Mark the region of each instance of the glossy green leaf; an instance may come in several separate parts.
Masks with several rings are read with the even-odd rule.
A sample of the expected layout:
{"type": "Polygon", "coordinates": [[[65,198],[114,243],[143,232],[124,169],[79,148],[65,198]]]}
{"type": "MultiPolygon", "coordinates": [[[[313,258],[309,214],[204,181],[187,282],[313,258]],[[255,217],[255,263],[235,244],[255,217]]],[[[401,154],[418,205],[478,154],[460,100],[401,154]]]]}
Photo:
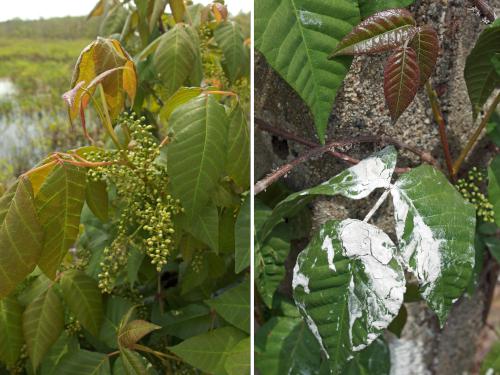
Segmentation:
{"type": "Polygon", "coordinates": [[[209,200],[211,195],[216,187],[221,176],[225,165],[228,124],[228,120],[224,107],[211,96],[206,95],[193,100],[175,110],[170,119],[170,127],[173,133],[173,138],[167,149],[167,162],[169,175],[171,179],[171,187],[174,195],[179,198],[188,218],[192,218],[201,212],[209,200]]]}
{"type": "Polygon", "coordinates": [[[263,375],[274,374],[300,374],[315,373],[315,370],[319,368],[321,357],[319,344],[316,339],[302,319],[298,318],[273,317],[255,333],[255,366],[263,375]]]}
{"type": "Polygon", "coordinates": [[[414,34],[416,30],[415,25],[416,23],[411,13],[405,9],[391,9],[379,12],[369,17],[358,25],[353,28],[353,30],[340,41],[332,52],[331,57],[342,55],[358,55],[376,53],[391,50],[403,45],[405,41],[411,38],[414,34]]]}
{"type": "Polygon", "coordinates": [[[355,355],[353,359],[349,362],[346,368],[342,373],[344,375],[371,375],[375,374],[380,375],[389,375],[391,368],[391,358],[389,348],[386,342],[381,338],[377,338],[373,343],[363,350],[355,355]]]}
{"type": "Polygon", "coordinates": [[[225,364],[225,369],[228,375],[250,375],[250,370],[251,342],[250,338],[245,338],[236,344],[232,351],[228,355],[225,364]]]}
{"type": "Polygon", "coordinates": [[[231,21],[227,21],[218,25],[214,32],[214,38],[223,54],[222,65],[225,73],[231,83],[232,83],[241,76],[245,69],[246,61],[246,56],[244,44],[244,39],[240,27],[236,22],[231,21]]]}
{"type": "Polygon", "coordinates": [[[424,86],[435,69],[437,60],[439,53],[439,39],[436,30],[431,26],[423,26],[418,28],[417,32],[411,41],[409,46],[416,52],[420,76],[420,86],[424,86]]]}
{"type": "Polygon", "coordinates": [[[186,30],[189,26],[182,24],[178,24],[160,37],[161,41],[156,50],[153,57],[154,68],[160,81],[170,95],[174,94],[187,80],[195,61],[196,55],[196,50],[190,35],[186,30]]]}
{"type": "Polygon", "coordinates": [[[85,198],[85,187],[86,181],[85,170],[75,166],[66,164],[56,166],[46,179],[35,199],[35,204],[45,237],[42,253],[37,265],[49,278],[54,279],[58,269],[69,248],[73,246],[79,233],[80,216],[85,198]]]}
{"type": "Polygon", "coordinates": [[[230,115],[230,122],[228,136],[227,164],[226,169],[227,173],[238,185],[244,189],[248,189],[250,184],[250,128],[245,114],[240,106],[236,107],[230,115]]]}
{"type": "Polygon", "coordinates": [[[422,165],[401,176],[391,190],[395,209],[396,234],[398,238],[400,257],[406,268],[413,272],[419,281],[422,296],[437,315],[442,326],[453,303],[461,296],[468,284],[474,267],[474,243],[476,216],[474,207],[465,201],[456,189],[451,185],[443,174],[430,166],[422,165]]]}
{"type": "Polygon", "coordinates": [[[488,169],[488,198],[490,202],[493,206],[495,220],[496,224],[500,227],[500,156],[497,156],[492,162],[488,169]]]}
{"type": "Polygon", "coordinates": [[[328,120],[334,100],[351,63],[351,58],[342,58],[331,61],[327,60],[328,55],[338,43],[360,20],[357,1],[345,0],[332,1],[314,0],[263,0],[255,2],[255,48],[263,54],[269,63],[301,97],[308,105],[314,117],[317,133],[320,140],[324,142],[328,120]]]}
{"type": "Polygon", "coordinates": [[[74,352],[66,354],[61,360],[53,372],[53,374],[62,375],[111,375],[109,357],[105,354],[83,350],[79,350],[74,352]]]}
{"type": "Polygon", "coordinates": [[[290,227],[283,223],[276,226],[264,243],[260,246],[255,248],[255,284],[261,298],[268,307],[272,308],[274,293],[283,280],[286,274],[285,262],[289,254],[291,248],[290,227]]]}
{"type": "Polygon", "coordinates": [[[226,375],[228,374],[225,368],[225,364],[235,345],[248,335],[232,327],[222,327],[198,336],[193,337],[175,346],[167,348],[172,352],[191,365],[205,372],[216,375],[226,375]]]}
{"type": "Polygon", "coordinates": [[[475,118],[493,91],[500,83],[500,76],[491,61],[492,57],[497,53],[500,53],[500,21],[498,18],[494,23],[486,28],[480,35],[473,49],[467,58],[464,73],[467,88],[472,107],[473,113],[475,118]]]}
{"type": "Polygon", "coordinates": [[[420,72],[416,53],[411,47],[399,47],[388,59],[384,72],[384,93],[386,104],[388,108],[393,122],[395,122],[412,102],[418,90],[420,79],[420,72]]]}
{"type": "Polygon", "coordinates": [[[92,212],[97,218],[103,222],[108,221],[109,217],[108,210],[109,212],[109,204],[108,199],[107,186],[104,181],[88,181],[86,187],[86,194],[85,199],[87,204],[92,212]]]}
{"type": "Polygon", "coordinates": [[[385,10],[395,8],[401,8],[406,7],[414,3],[415,0],[358,0],[361,15],[362,19],[372,15],[375,13],[385,10]]]}
{"type": "Polygon", "coordinates": [[[218,252],[219,244],[219,216],[217,207],[213,204],[209,204],[196,216],[188,223],[186,225],[185,229],[197,239],[209,246],[213,251],[218,252]]]}
{"type": "Polygon", "coordinates": [[[268,236],[273,227],[285,217],[293,216],[314,199],[317,195],[324,195],[331,196],[340,195],[352,199],[361,199],[365,198],[377,188],[388,188],[396,165],[397,153],[394,147],[390,146],[378,152],[363,160],[358,164],[344,171],[332,178],[315,187],[291,194],[274,208],[270,217],[266,220],[258,234],[262,240],[268,236]]]}
{"type": "Polygon", "coordinates": [[[339,373],[354,353],[363,349],[376,339],[397,315],[403,302],[403,296],[405,292],[405,278],[403,269],[395,257],[397,251],[396,247],[385,233],[373,225],[355,219],[348,219],[341,222],[331,221],[324,224],[314,236],[306,249],[299,254],[294,270],[292,283],[296,304],[311,331],[319,342],[333,373],[339,373]]]}
{"type": "Polygon", "coordinates": [[[23,313],[23,332],[27,347],[29,357],[34,368],[36,369],[49,349],[58,339],[64,328],[64,308],[54,288],[49,288],[46,292],[41,295],[30,304],[23,313]]]}
{"type": "Polygon", "coordinates": [[[128,347],[130,348],[144,337],[152,332],[162,328],[159,326],[143,320],[134,320],[129,322],[123,327],[119,330],[118,335],[118,340],[121,346],[128,347]]]}
{"type": "Polygon", "coordinates": [[[81,271],[71,270],[63,273],[60,283],[64,298],[67,304],[74,315],[84,327],[93,335],[97,337],[101,327],[104,311],[102,301],[102,296],[96,281],[81,271]]]}
{"type": "Polygon", "coordinates": [[[22,327],[22,320],[23,308],[15,298],[11,297],[0,299],[0,361],[10,367],[15,365],[21,354],[21,350],[24,342],[22,327]]]}
{"type": "Polygon", "coordinates": [[[244,280],[242,283],[235,287],[226,291],[217,297],[204,302],[211,307],[225,320],[236,327],[245,332],[250,333],[250,286],[248,280],[244,280]]]}
{"type": "Polygon", "coordinates": [[[235,272],[238,274],[250,266],[250,257],[251,231],[250,227],[251,223],[251,198],[248,194],[240,209],[235,226],[235,272]]]}
{"type": "Polygon", "coordinates": [[[30,183],[27,179],[21,178],[18,183],[10,188],[0,199],[0,299],[9,295],[16,286],[29,274],[34,270],[42,249],[43,232],[38,220],[33,201],[33,194],[30,183]]]}

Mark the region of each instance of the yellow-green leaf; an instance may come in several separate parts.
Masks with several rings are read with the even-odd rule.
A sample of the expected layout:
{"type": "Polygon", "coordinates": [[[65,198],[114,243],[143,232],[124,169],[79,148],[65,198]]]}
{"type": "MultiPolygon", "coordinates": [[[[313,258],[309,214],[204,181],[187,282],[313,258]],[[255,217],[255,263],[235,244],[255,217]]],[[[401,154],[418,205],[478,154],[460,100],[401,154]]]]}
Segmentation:
{"type": "Polygon", "coordinates": [[[174,18],[177,23],[183,22],[185,11],[186,13],[186,7],[184,1],[185,0],[169,0],[170,7],[174,18]]]}
{"type": "Polygon", "coordinates": [[[24,341],[22,327],[22,315],[23,311],[22,307],[16,299],[12,297],[8,297],[0,300],[0,362],[4,363],[8,366],[13,366],[19,358],[24,341]]]}
{"type": "Polygon", "coordinates": [[[131,347],[147,335],[156,330],[161,329],[161,327],[159,326],[143,320],[133,320],[120,329],[118,335],[118,339],[120,346],[127,347],[131,347]]]}

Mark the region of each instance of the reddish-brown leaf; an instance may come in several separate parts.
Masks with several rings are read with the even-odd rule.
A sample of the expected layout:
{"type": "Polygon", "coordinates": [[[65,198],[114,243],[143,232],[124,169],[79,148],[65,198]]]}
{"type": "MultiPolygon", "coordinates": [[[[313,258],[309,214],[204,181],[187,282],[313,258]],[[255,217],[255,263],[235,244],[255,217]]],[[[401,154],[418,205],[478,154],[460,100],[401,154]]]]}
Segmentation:
{"type": "Polygon", "coordinates": [[[394,123],[414,99],[419,86],[419,69],[416,52],[411,47],[399,47],[389,58],[384,73],[384,93],[386,102],[392,119],[394,123]]]}
{"type": "Polygon", "coordinates": [[[395,49],[413,36],[416,31],[415,21],[411,13],[405,9],[389,9],[372,15],[362,22],[340,41],[331,55],[330,58],[341,55],[358,55],[374,53],[395,49]]]}
{"type": "Polygon", "coordinates": [[[424,27],[419,27],[417,32],[410,43],[410,47],[416,52],[420,71],[420,86],[423,86],[427,81],[434,71],[439,53],[439,42],[437,33],[433,27],[429,26],[422,26],[424,27]]]}

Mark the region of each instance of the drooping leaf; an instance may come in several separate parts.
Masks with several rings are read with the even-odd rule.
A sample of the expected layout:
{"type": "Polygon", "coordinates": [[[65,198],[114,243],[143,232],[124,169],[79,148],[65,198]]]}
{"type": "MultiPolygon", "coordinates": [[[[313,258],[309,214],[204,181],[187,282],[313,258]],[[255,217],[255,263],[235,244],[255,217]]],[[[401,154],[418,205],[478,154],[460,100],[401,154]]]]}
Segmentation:
{"type": "Polygon", "coordinates": [[[80,350],[66,354],[61,360],[53,372],[54,374],[63,375],[109,375],[111,374],[109,358],[106,354],[98,353],[80,349],[80,350]]]}
{"type": "Polygon", "coordinates": [[[374,14],[381,11],[394,8],[401,8],[406,7],[412,4],[416,0],[358,0],[359,6],[360,8],[361,18],[365,18],[374,14]]]}
{"type": "Polygon", "coordinates": [[[358,25],[337,44],[330,57],[342,55],[358,55],[376,53],[391,50],[403,45],[405,41],[411,38],[416,31],[415,21],[411,13],[407,9],[391,9],[379,12],[369,17],[358,25]]]}
{"type": "Polygon", "coordinates": [[[103,222],[107,222],[109,218],[108,209],[109,204],[108,199],[107,186],[105,181],[88,181],[86,185],[86,195],[85,200],[87,204],[92,212],[97,218],[103,222]]]}
{"type": "Polygon", "coordinates": [[[246,62],[246,56],[244,44],[244,39],[240,27],[236,22],[231,21],[220,23],[214,32],[214,38],[223,54],[222,65],[225,73],[231,83],[240,77],[245,68],[246,62]]]}
{"type": "Polygon", "coordinates": [[[347,57],[331,61],[327,60],[328,54],[337,44],[360,20],[357,1],[343,0],[338,1],[306,0],[270,0],[255,2],[255,47],[264,55],[268,62],[300,96],[308,105],[314,117],[317,133],[320,140],[324,142],[328,120],[335,97],[350,66],[352,59],[347,57]]]}
{"type": "Polygon", "coordinates": [[[219,216],[217,207],[213,204],[209,204],[186,225],[186,230],[190,233],[197,239],[209,246],[213,251],[218,252],[219,236],[219,216]]]}
{"type": "Polygon", "coordinates": [[[474,118],[474,120],[493,91],[500,83],[500,76],[491,61],[492,57],[497,53],[500,53],[500,19],[497,19],[494,23],[487,27],[480,35],[473,49],[467,58],[464,73],[466,83],[469,97],[471,102],[474,118]]]}
{"type": "Polygon", "coordinates": [[[365,198],[377,188],[389,188],[392,176],[396,165],[397,153],[394,147],[390,146],[378,152],[363,160],[358,164],[344,171],[327,181],[315,187],[291,194],[285,199],[276,205],[270,216],[263,225],[260,231],[257,231],[258,236],[262,241],[267,237],[274,226],[282,220],[282,218],[292,216],[299,212],[304,206],[312,201],[317,195],[325,195],[330,196],[341,195],[351,199],[361,199],[365,198]]]}
{"type": "Polygon", "coordinates": [[[401,176],[391,191],[395,209],[396,234],[398,238],[400,257],[406,268],[413,272],[419,281],[421,294],[438,317],[442,326],[445,322],[452,304],[461,296],[468,284],[474,267],[474,238],[476,217],[474,207],[465,201],[459,193],[448,181],[442,173],[427,165],[422,165],[401,176]]]}
{"type": "Polygon", "coordinates": [[[492,162],[488,169],[488,198],[493,206],[495,221],[497,226],[500,226],[500,156],[497,156],[492,162]]]}
{"type": "Polygon", "coordinates": [[[362,351],[354,355],[354,358],[350,361],[342,374],[345,375],[369,375],[373,374],[382,375],[389,375],[391,368],[391,360],[389,348],[383,337],[378,337],[375,341],[362,351]]]}
{"type": "Polygon", "coordinates": [[[121,346],[128,348],[130,348],[144,337],[152,332],[162,328],[159,326],[143,320],[133,320],[128,323],[118,331],[118,340],[121,346]]]}
{"type": "Polygon", "coordinates": [[[213,97],[207,95],[193,100],[175,110],[170,119],[170,127],[173,132],[173,138],[167,149],[167,163],[173,194],[179,198],[188,218],[192,218],[200,212],[208,202],[210,197],[217,185],[223,171],[225,163],[228,124],[228,120],[224,107],[217,102],[213,97]]]}
{"type": "Polygon", "coordinates": [[[226,168],[227,173],[238,185],[244,189],[248,189],[250,182],[250,129],[245,115],[241,107],[239,106],[234,109],[230,116],[230,121],[228,137],[227,165],[226,168]]]}
{"type": "Polygon", "coordinates": [[[286,275],[285,262],[289,254],[291,248],[289,226],[283,223],[276,226],[264,243],[260,246],[255,248],[255,282],[256,288],[265,304],[270,308],[272,307],[273,299],[276,290],[286,275]]]}
{"type": "Polygon", "coordinates": [[[29,274],[34,270],[41,253],[43,245],[43,232],[40,224],[38,220],[36,210],[33,201],[33,192],[29,181],[25,178],[21,178],[16,185],[12,186],[0,199],[0,299],[5,297],[29,274]]]}
{"type": "Polygon", "coordinates": [[[99,31],[99,35],[106,37],[109,37],[115,34],[120,34],[124,27],[126,23],[129,13],[121,4],[115,2],[106,13],[100,25],[99,31]]]}
{"type": "Polygon", "coordinates": [[[71,311],[81,324],[85,328],[93,335],[97,337],[101,327],[104,311],[102,301],[102,296],[96,281],[81,271],[71,270],[63,273],[60,283],[64,298],[71,311]]]}
{"type": "Polygon", "coordinates": [[[184,24],[175,24],[177,25],[161,36],[161,40],[154,54],[153,59],[154,68],[160,81],[170,95],[174,94],[187,80],[195,61],[196,55],[195,47],[190,35],[185,29],[191,27],[184,24]]]}
{"type": "Polygon", "coordinates": [[[22,327],[22,320],[23,308],[15,298],[11,297],[0,299],[0,361],[9,367],[13,367],[21,355],[21,351],[24,341],[22,327]]]}
{"type": "Polygon", "coordinates": [[[313,370],[319,368],[321,357],[319,344],[303,320],[299,318],[279,317],[273,317],[255,333],[255,367],[263,374],[291,374],[314,373],[313,370]]]}
{"type": "Polygon", "coordinates": [[[249,194],[241,206],[235,225],[235,272],[238,274],[250,266],[250,257],[251,231],[250,227],[251,223],[251,198],[249,194]]]}
{"type": "Polygon", "coordinates": [[[303,252],[299,254],[294,270],[293,280],[294,298],[299,309],[309,328],[316,338],[328,360],[332,373],[339,373],[354,353],[363,349],[376,339],[397,315],[402,304],[405,290],[405,279],[403,269],[395,257],[396,247],[385,233],[373,225],[353,219],[348,219],[341,222],[331,221],[324,224],[303,252]]]}
{"type": "Polygon", "coordinates": [[[250,288],[249,281],[245,280],[238,286],[226,291],[216,298],[204,302],[214,309],[225,320],[236,327],[245,332],[250,333],[250,288]]]}
{"type": "Polygon", "coordinates": [[[495,342],[486,356],[482,364],[481,363],[480,375],[496,375],[500,373],[500,341],[495,342]]]}
{"type": "Polygon", "coordinates": [[[41,295],[30,304],[27,307],[23,314],[23,331],[29,357],[34,368],[36,369],[49,349],[58,339],[64,328],[64,308],[54,288],[49,288],[46,292],[41,295]]]}
{"type": "Polygon", "coordinates": [[[245,338],[236,344],[236,345],[228,355],[225,364],[225,369],[228,375],[250,375],[250,365],[251,343],[250,338],[245,338]]]}
{"type": "Polygon", "coordinates": [[[439,39],[436,30],[430,26],[423,26],[418,28],[418,30],[409,45],[416,53],[419,67],[420,79],[420,86],[424,86],[434,71],[439,53],[439,39]]]}
{"type": "Polygon", "coordinates": [[[193,337],[175,346],[167,348],[172,352],[191,365],[205,372],[216,375],[227,375],[225,368],[225,364],[228,357],[237,343],[248,336],[242,332],[232,327],[222,327],[198,336],[193,337]]]}
{"type": "Polygon", "coordinates": [[[411,47],[399,47],[388,59],[384,72],[384,92],[385,100],[393,122],[395,122],[412,102],[418,90],[420,79],[420,72],[416,53],[411,47]]]}
{"type": "Polygon", "coordinates": [[[57,271],[68,250],[75,242],[79,232],[80,216],[85,198],[85,187],[86,181],[85,172],[82,168],[67,164],[56,166],[42,185],[38,194],[35,199],[35,203],[40,222],[44,232],[45,237],[43,249],[38,264],[40,268],[49,278],[54,279],[57,271]]]}

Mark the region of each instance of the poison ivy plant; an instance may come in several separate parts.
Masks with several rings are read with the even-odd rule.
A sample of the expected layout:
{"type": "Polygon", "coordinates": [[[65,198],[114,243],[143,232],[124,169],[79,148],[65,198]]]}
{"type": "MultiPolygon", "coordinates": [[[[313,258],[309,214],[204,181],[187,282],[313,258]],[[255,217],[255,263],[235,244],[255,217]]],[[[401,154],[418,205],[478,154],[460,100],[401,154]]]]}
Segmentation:
{"type": "Polygon", "coordinates": [[[80,122],[89,145],[72,150],[53,152],[23,174],[0,197],[0,372],[48,374],[106,374],[206,373],[230,375],[250,374],[250,198],[250,143],[249,42],[245,39],[244,16],[232,17],[223,4],[189,5],[179,0],[99,1],[88,17],[101,19],[100,37],[83,49],[77,61],[69,89],[63,96],[71,123],[80,122]],[[102,131],[90,130],[85,117],[97,114],[102,131]],[[209,346],[214,352],[200,353],[209,346]]]}
{"type": "MultiPolygon", "coordinates": [[[[318,186],[292,194],[277,204],[272,210],[264,210],[263,223],[256,228],[256,263],[255,274],[258,293],[273,313],[276,309],[278,284],[285,274],[277,271],[278,283],[268,276],[269,271],[283,266],[284,259],[289,259],[290,241],[280,234],[284,225],[283,219],[288,221],[306,204],[318,195],[341,195],[353,199],[365,198],[378,188],[384,189],[379,200],[363,221],[352,219],[328,221],[319,227],[305,249],[299,255],[294,266],[292,284],[294,301],[311,335],[315,338],[325,360],[322,366],[330,373],[389,373],[390,365],[388,349],[380,339],[386,330],[401,332],[404,326],[404,301],[413,300],[414,288],[408,290],[404,271],[412,273],[419,283],[419,294],[436,314],[443,326],[453,303],[466,291],[473,273],[475,258],[474,242],[476,222],[476,211],[436,168],[425,165],[413,169],[392,182],[396,161],[396,150],[389,146],[318,186]],[[398,242],[394,243],[386,233],[368,222],[376,209],[390,196],[394,199],[396,231],[398,242]],[[280,244],[279,256],[266,249],[271,244],[280,244]]],[[[287,366],[277,358],[270,362],[281,351],[288,352],[281,339],[271,344],[270,321],[257,334],[263,337],[262,343],[258,344],[257,366],[262,366],[263,374],[273,373],[270,366],[287,366]]],[[[309,360],[320,361],[319,355],[310,355],[306,349],[301,355],[310,356],[309,360]]],[[[310,372],[316,373],[318,365],[311,365],[310,372]]]]}

